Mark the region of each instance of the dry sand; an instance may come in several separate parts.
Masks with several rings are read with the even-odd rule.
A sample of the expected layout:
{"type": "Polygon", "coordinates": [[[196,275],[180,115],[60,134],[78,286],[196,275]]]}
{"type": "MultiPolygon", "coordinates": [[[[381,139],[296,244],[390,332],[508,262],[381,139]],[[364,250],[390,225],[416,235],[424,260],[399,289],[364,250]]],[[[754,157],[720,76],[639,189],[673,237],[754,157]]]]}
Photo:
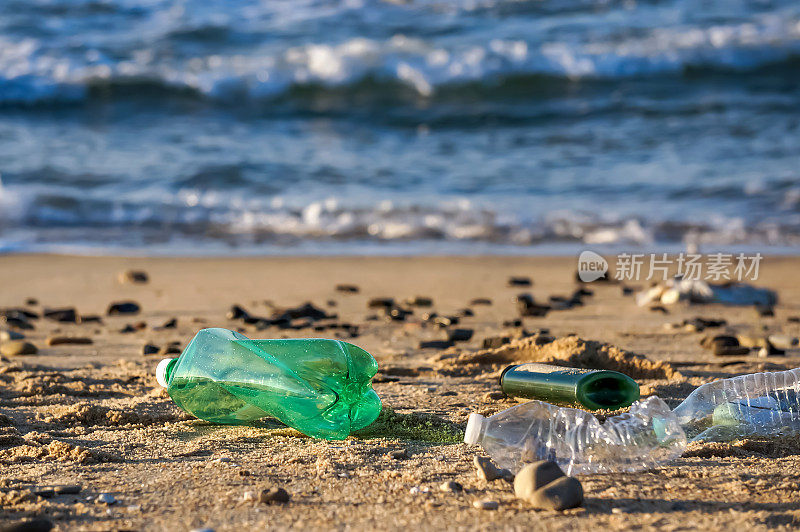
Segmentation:
{"type": "MultiPolygon", "coordinates": [[[[792,528],[800,523],[800,442],[792,438],[692,445],[682,458],[658,471],[581,477],[587,498],[582,508],[563,512],[535,511],[514,496],[507,482],[478,480],[471,459],[483,450],[456,442],[470,412],[493,413],[515,404],[497,395],[496,375],[506,358],[481,355],[482,339],[500,334],[520,335],[520,330],[502,323],[519,317],[512,297],[526,291],[545,302],[550,295],[570,295],[576,288],[572,258],[333,258],[157,259],[8,256],[0,258],[0,307],[24,307],[38,313],[45,307],[75,306],[82,315],[100,315],[103,323],[65,324],[40,318],[25,336],[39,347],[39,354],[0,358],[0,522],[6,524],[37,515],[52,520],[58,530],[188,530],[207,526],[215,530],[286,529],[573,529],[746,530],[792,528]],[[359,325],[359,336],[347,339],[374,353],[382,369],[374,387],[393,414],[371,433],[337,442],[316,441],[268,420],[258,427],[214,426],[182,414],[155,382],[153,369],[162,356],[141,354],[144,344],[186,343],[200,327],[242,328],[249,337],[332,337],[343,329],[258,330],[225,317],[232,303],[259,315],[269,315],[272,306],[292,306],[308,301],[339,315],[338,321],[359,325]],[[475,330],[472,340],[449,350],[419,349],[420,340],[443,340],[445,332],[421,323],[422,308],[404,322],[368,321],[367,300],[376,296],[403,297],[431,296],[436,311],[447,316],[469,306],[475,312],[458,326],[475,330]],[[242,500],[245,492],[283,486],[291,496],[289,503],[272,505],[242,500]],[[105,317],[109,302],[134,299],[143,309],[138,316],[105,317]],[[148,284],[119,284],[117,273],[130,268],[148,271],[148,284]],[[92,345],[46,345],[47,336],[89,336],[92,345]],[[509,275],[531,276],[535,284],[530,289],[506,285],[509,275]],[[53,494],[48,488],[80,483],[80,494],[53,494]],[[464,486],[461,493],[440,492],[439,485],[453,479],[464,486]],[[475,510],[473,500],[498,500],[498,510],[475,510]],[[341,282],[360,286],[360,294],[345,294],[334,289],[341,282]],[[119,502],[109,506],[92,500],[100,493],[111,493],[119,502]],[[143,320],[145,328],[124,335],[120,330],[143,320]],[[492,298],[493,305],[468,305],[478,297],[492,298]],[[177,328],[155,329],[175,317],[177,328]],[[409,458],[392,458],[396,450],[406,450],[409,458]],[[28,298],[38,299],[38,305],[24,306],[28,298]]],[[[800,366],[800,350],[765,359],[755,356],[717,358],[698,345],[703,333],[665,329],[663,325],[697,316],[727,319],[727,331],[756,335],[772,330],[800,336],[800,324],[788,319],[800,315],[799,258],[765,258],[758,283],[778,290],[781,300],[773,317],[760,317],[750,308],[676,305],[665,314],[640,308],[613,283],[592,283],[584,305],[522,320],[527,332],[543,329],[563,347],[552,352],[529,348],[531,359],[550,360],[569,345],[588,346],[621,365],[630,352],[652,361],[638,377],[644,394],[656,393],[674,406],[698,385],[721,377],[800,366]],[[583,343],[569,334],[609,345],[583,343]]]]}

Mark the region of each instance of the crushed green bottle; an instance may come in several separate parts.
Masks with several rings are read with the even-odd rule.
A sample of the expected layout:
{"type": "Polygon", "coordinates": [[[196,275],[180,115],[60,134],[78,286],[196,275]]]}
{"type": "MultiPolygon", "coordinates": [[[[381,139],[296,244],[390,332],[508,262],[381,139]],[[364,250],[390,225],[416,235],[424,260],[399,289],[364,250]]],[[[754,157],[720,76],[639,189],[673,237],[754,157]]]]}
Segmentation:
{"type": "Polygon", "coordinates": [[[178,358],[161,360],[156,371],[157,379],[178,406],[200,419],[220,424],[243,424],[271,416],[311,437],[333,440],[344,439],[352,432],[370,425],[381,412],[381,401],[373,389],[371,381],[378,368],[375,359],[366,351],[350,343],[328,339],[296,339],[252,340],[239,333],[221,328],[201,329],[178,358]]]}

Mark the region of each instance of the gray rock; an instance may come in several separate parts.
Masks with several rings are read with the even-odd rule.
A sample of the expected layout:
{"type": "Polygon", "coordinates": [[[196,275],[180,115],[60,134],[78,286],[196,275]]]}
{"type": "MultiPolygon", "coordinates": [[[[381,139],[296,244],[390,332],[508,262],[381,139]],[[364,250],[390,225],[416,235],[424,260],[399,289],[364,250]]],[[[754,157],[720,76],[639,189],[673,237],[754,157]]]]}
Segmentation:
{"type": "Polygon", "coordinates": [[[112,505],[119,501],[112,495],[108,493],[100,493],[96,499],[96,502],[101,504],[112,505]]]}
{"type": "Polygon", "coordinates": [[[62,486],[55,487],[55,493],[61,495],[72,494],[77,494],[81,492],[82,486],[80,485],[66,485],[62,486]]]}
{"type": "Polygon", "coordinates": [[[563,510],[580,506],[583,501],[583,489],[581,484],[576,478],[564,476],[555,480],[533,492],[528,500],[536,509],[555,510],[563,510]]]}
{"type": "Polygon", "coordinates": [[[158,346],[150,344],[147,344],[143,346],[143,355],[147,355],[158,354],[160,350],[158,346]]]}
{"type": "Polygon", "coordinates": [[[483,510],[496,510],[500,507],[498,501],[485,499],[483,500],[477,500],[473,502],[473,507],[483,510]]]}
{"type": "Polygon", "coordinates": [[[68,307],[70,308],[45,309],[43,313],[44,317],[51,320],[63,323],[77,323],[79,320],[79,315],[74,308],[68,307]]]}
{"type": "Polygon", "coordinates": [[[448,337],[448,341],[453,342],[460,342],[469,341],[472,337],[474,332],[473,329],[458,328],[458,329],[447,330],[448,337]]]}
{"type": "Polygon", "coordinates": [[[0,355],[7,356],[12,356],[31,355],[35,354],[39,351],[34,344],[20,340],[13,340],[0,344],[0,355]]]}
{"type": "Polygon", "coordinates": [[[770,344],[776,348],[785,350],[794,348],[798,346],[798,338],[783,334],[771,334],[768,338],[770,344]]]}
{"type": "Polygon", "coordinates": [[[120,315],[126,315],[137,314],[140,312],[141,308],[138,303],[131,301],[123,301],[121,302],[117,302],[110,304],[107,310],[107,315],[111,316],[120,315]]]}
{"type": "Polygon", "coordinates": [[[409,458],[409,457],[408,453],[406,449],[399,449],[401,450],[396,450],[392,451],[387,454],[391,459],[398,460],[403,460],[409,458]]]}
{"type": "Polygon", "coordinates": [[[517,474],[514,481],[514,490],[517,497],[523,499],[527,500],[531,498],[534,492],[540,489],[565,475],[561,469],[555,462],[547,461],[539,461],[524,466],[517,474]]]}

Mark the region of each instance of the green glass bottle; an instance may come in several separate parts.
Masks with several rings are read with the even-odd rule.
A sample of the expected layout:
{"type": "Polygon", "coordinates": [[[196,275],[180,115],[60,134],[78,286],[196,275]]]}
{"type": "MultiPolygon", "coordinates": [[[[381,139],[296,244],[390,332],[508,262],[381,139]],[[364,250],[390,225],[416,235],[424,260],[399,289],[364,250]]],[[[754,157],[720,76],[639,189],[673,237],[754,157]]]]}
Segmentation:
{"type": "Polygon", "coordinates": [[[201,329],[178,358],[161,360],[156,371],[157,379],[177,405],[198,418],[216,423],[229,424],[247,423],[266,417],[273,417],[309,436],[334,440],[346,438],[351,432],[367,426],[376,419],[381,410],[381,401],[373,389],[371,380],[377,371],[376,360],[365,350],[343,341],[326,339],[298,339],[252,340],[237,332],[219,328],[201,329]]]}

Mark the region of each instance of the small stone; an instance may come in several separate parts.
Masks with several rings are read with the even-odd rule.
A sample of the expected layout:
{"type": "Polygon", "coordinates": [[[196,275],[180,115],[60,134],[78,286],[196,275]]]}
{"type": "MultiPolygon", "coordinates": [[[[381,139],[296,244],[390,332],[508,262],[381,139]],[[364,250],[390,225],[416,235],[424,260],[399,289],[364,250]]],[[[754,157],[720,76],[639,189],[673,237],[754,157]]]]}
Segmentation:
{"type": "Polygon", "coordinates": [[[121,284],[144,284],[148,283],[149,279],[147,272],[140,270],[125,270],[127,271],[120,272],[118,276],[118,282],[121,284]]]}
{"type": "Polygon", "coordinates": [[[483,396],[483,402],[490,402],[494,401],[503,400],[506,396],[504,392],[500,391],[494,391],[488,392],[483,396]]]}
{"type": "Polygon", "coordinates": [[[475,298],[470,301],[470,305],[473,306],[488,306],[492,305],[492,300],[488,298],[475,298]]]}
{"type": "Polygon", "coordinates": [[[4,526],[1,530],[4,532],[49,532],[54,526],[52,522],[44,518],[36,518],[17,522],[8,526],[4,526]]]}
{"type": "Polygon", "coordinates": [[[13,356],[32,355],[37,354],[38,350],[34,344],[20,340],[13,340],[0,344],[0,355],[7,356],[13,356]]]}
{"type": "Polygon", "coordinates": [[[448,481],[443,483],[439,487],[440,491],[445,492],[452,492],[454,493],[463,491],[463,486],[459,483],[455,481],[448,481]]]}
{"type": "Polygon", "coordinates": [[[755,312],[758,317],[774,317],[774,308],[770,306],[763,306],[757,305],[753,308],[755,312]]]}
{"type": "Polygon", "coordinates": [[[419,349],[445,349],[453,346],[453,342],[449,341],[437,340],[432,341],[423,341],[419,343],[419,349]]]}
{"type": "Polygon", "coordinates": [[[63,323],[77,323],[79,320],[79,316],[77,312],[74,308],[59,308],[57,309],[45,309],[43,313],[44,317],[51,320],[63,323]]]}
{"type": "Polygon", "coordinates": [[[86,337],[74,337],[56,336],[52,336],[47,338],[46,345],[50,346],[65,345],[86,345],[93,344],[93,339],[86,337]]]}
{"type": "Polygon", "coordinates": [[[715,345],[713,349],[713,354],[716,356],[741,356],[749,354],[750,350],[749,348],[741,346],[727,346],[715,345]]]}
{"type": "Polygon", "coordinates": [[[516,306],[521,316],[530,316],[541,317],[546,315],[550,309],[550,306],[537,304],[532,295],[527,293],[525,294],[520,294],[515,298],[516,306]]]}
{"type": "Polygon", "coordinates": [[[522,276],[513,276],[508,279],[508,286],[531,286],[532,284],[530,277],[522,276]]]}
{"type": "Polygon", "coordinates": [[[156,352],[160,355],[164,355],[181,354],[183,350],[182,350],[179,343],[174,342],[163,346],[156,352]]]}
{"type": "Polygon", "coordinates": [[[111,316],[120,315],[125,315],[138,314],[141,310],[140,306],[136,302],[130,301],[114,302],[108,307],[107,311],[107,315],[111,316]]]}
{"type": "Polygon", "coordinates": [[[335,289],[340,292],[347,293],[359,293],[360,289],[358,286],[350,284],[338,284],[335,289]]]}
{"type": "Polygon", "coordinates": [[[383,297],[369,299],[367,304],[368,308],[374,309],[379,308],[389,309],[394,306],[395,302],[393,298],[383,297]]]}
{"type": "Polygon", "coordinates": [[[387,454],[388,457],[395,460],[404,460],[408,458],[410,458],[406,449],[401,449],[399,450],[395,450],[388,453],[387,454]]]}
{"type": "Polygon", "coordinates": [[[768,336],[769,343],[773,346],[778,349],[790,349],[794,348],[798,346],[798,338],[783,334],[773,334],[768,336]]]}
{"type": "Polygon", "coordinates": [[[159,328],[164,329],[176,328],[178,323],[178,322],[177,318],[172,318],[167,321],[159,328]]]}
{"type": "Polygon", "coordinates": [[[448,341],[453,342],[460,342],[469,341],[472,337],[474,333],[473,329],[466,329],[461,328],[457,329],[447,330],[448,341]]]}
{"type": "Polygon", "coordinates": [[[131,325],[132,324],[127,324],[124,328],[119,331],[122,334],[126,334],[133,333],[137,331],[138,330],[131,325]]]}
{"type": "Polygon", "coordinates": [[[765,358],[771,356],[779,356],[787,354],[783,349],[779,349],[772,345],[768,343],[767,345],[761,346],[757,354],[757,356],[761,358],[765,358]]]}
{"type": "Polygon", "coordinates": [[[21,340],[25,338],[24,334],[15,331],[5,330],[0,330],[0,342],[7,342],[13,340],[21,340]]]}
{"type": "Polygon", "coordinates": [[[157,346],[152,344],[145,344],[143,347],[143,355],[147,355],[158,354],[160,350],[161,349],[157,346]]]}
{"type": "Polygon", "coordinates": [[[583,501],[583,489],[581,484],[576,478],[564,476],[553,481],[541,488],[533,492],[531,496],[527,499],[535,508],[549,510],[555,510],[559,511],[577,507],[581,505],[583,501]]]}
{"type": "Polygon", "coordinates": [[[488,481],[492,481],[502,477],[501,470],[496,467],[489,458],[480,456],[474,456],[473,462],[476,468],[476,473],[478,478],[488,481]]]}
{"type": "Polygon", "coordinates": [[[82,485],[69,485],[59,486],[54,489],[57,494],[61,495],[74,494],[78,494],[82,489],[82,485]]]}
{"type": "Polygon", "coordinates": [[[273,488],[266,489],[261,491],[259,499],[261,503],[265,503],[269,504],[276,503],[281,503],[279,504],[287,503],[290,499],[290,495],[285,489],[278,487],[277,488],[273,487],[273,488]]]}
{"type": "Polygon", "coordinates": [[[533,494],[537,490],[560,478],[565,476],[562,470],[555,462],[547,461],[539,461],[524,466],[517,474],[514,481],[514,488],[515,494],[518,498],[528,500],[533,494]]]}
{"type": "Polygon", "coordinates": [[[496,510],[500,507],[498,501],[492,500],[485,499],[481,500],[477,500],[473,502],[473,506],[477,509],[484,510],[496,510]]]}
{"type": "Polygon", "coordinates": [[[37,306],[39,303],[38,299],[34,298],[28,298],[25,300],[25,304],[28,306],[37,306]]]}
{"type": "Polygon", "coordinates": [[[406,299],[405,303],[410,306],[423,307],[431,307],[433,304],[433,299],[429,297],[425,296],[415,296],[406,299]]]}
{"type": "Polygon", "coordinates": [[[101,504],[112,505],[119,501],[112,495],[108,493],[100,493],[96,499],[96,502],[101,504]]]}
{"type": "Polygon", "coordinates": [[[231,462],[231,458],[226,456],[222,456],[215,459],[214,461],[218,463],[227,463],[231,462]]]}
{"type": "Polygon", "coordinates": [[[242,501],[245,502],[253,502],[259,499],[259,494],[258,494],[254,491],[247,491],[243,493],[242,497],[242,501]]]}
{"type": "Polygon", "coordinates": [[[469,308],[463,308],[458,311],[459,315],[463,317],[472,317],[475,315],[473,311],[469,308]]]}
{"type": "Polygon", "coordinates": [[[483,343],[483,349],[491,349],[500,347],[508,343],[510,343],[511,339],[509,336],[497,336],[491,337],[484,338],[483,343]]]}
{"type": "Polygon", "coordinates": [[[648,307],[648,309],[653,312],[660,312],[663,314],[667,314],[669,313],[667,309],[663,306],[659,305],[655,305],[648,307]]]}
{"type": "Polygon", "coordinates": [[[56,493],[53,489],[40,489],[42,490],[37,490],[33,493],[39,497],[46,499],[49,499],[54,497],[56,493]]]}

